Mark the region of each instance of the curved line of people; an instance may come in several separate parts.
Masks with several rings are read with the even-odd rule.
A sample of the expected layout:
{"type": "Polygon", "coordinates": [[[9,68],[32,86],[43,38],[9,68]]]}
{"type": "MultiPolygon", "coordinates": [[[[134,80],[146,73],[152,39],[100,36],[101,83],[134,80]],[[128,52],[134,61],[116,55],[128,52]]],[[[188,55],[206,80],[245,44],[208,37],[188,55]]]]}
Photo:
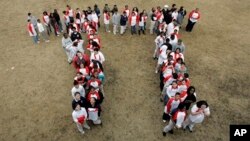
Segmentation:
{"type": "MultiPolygon", "coordinates": [[[[162,119],[164,123],[169,122],[163,129],[163,136],[167,136],[167,133],[173,134],[173,129],[182,129],[185,131],[186,129],[193,133],[194,124],[202,123],[205,117],[210,115],[210,110],[207,102],[204,100],[197,101],[196,90],[194,86],[191,86],[191,82],[189,78],[188,69],[184,60],[184,55],[186,48],[181,38],[179,31],[182,25],[182,22],[186,14],[186,11],[182,5],[177,12],[175,3],[173,4],[171,10],[168,9],[168,5],[165,5],[163,9],[157,6],[155,14],[153,14],[152,19],[156,19],[156,21],[150,21],[155,23],[155,28],[150,32],[158,34],[154,41],[155,43],[155,50],[153,54],[153,58],[157,61],[155,72],[157,75],[159,72],[161,96],[160,100],[164,103],[164,109],[162,119]],[[158,13],[167,13],[167,15],[161,18],[157,19],[158,13]]],[[[200,17],[199,9],[197,8],[190,12],[188,19],[188,23],[186,27],[186,31],[191,32],[194,24],[197,22],[200,17]]]]}

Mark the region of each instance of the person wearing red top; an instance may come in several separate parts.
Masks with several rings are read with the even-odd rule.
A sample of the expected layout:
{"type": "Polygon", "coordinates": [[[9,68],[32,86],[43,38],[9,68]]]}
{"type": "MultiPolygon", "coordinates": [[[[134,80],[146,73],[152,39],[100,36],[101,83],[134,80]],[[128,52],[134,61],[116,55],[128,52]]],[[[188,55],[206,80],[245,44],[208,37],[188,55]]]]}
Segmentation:
{"type": "Polygon", "coordinates": [[[175,126],[177,129],[181,129],[183,125],[184,120],[186,119],[187,113],[184,105],[183,104],[179,104],[177,111],[173,113],[171,119],[168,124],[168,125],[164,127],[163,132],[163,136],[166,136],[166,132],[167,133],[173,134],[173,130],[175,126]]]}
{"type": "Polygon", "coordinates": [[[97,90],[93,87],[91,87],[89,92],[86,97],[87,102],[90,102],[91,100],[91,98],[95,98],[98,103],[101,104],[103,101],[104,97],[102,93],[103,92],[101,92],[97,90]]]}
{"type": "Polygon", "coordinates": [[[187,32],[191,32],[193,28],[193,27],[195,24],[200,18],[200,13],[198,8],[196,8],[196,9],[190,12],[187,27],[186,25],[186,30],[187,32]]]}
{"type": "Polygon", "coordinates": [[[32,38],[34,42],[35,43],[39,43],[38,36],[33,24],[32,24],[30,20],[26,21],[28,22],[27,27],[27,31],[28,29],[29,34],[32,38]]]}
{"type": "Polygon", "coordinates": [[[168,120],[170,119],[171,115],[178,107],[181,102],[180,99],[180,93],[177,92],[175,95],[175,97],[170,98],[166,105],[165,106],[162,118],[164,123],[168,120]]]}
{"type": "Polygon", "coordinates": [[[133,34],[137,34],[137,32],[136,27],[139,22],[139,17],[138,19],[139,16],[133,11],[131,16],[129,17],[129,21],[131,28],[131,32],[132,36],[133,34]]]}
{"type": "Polygon", "coordinates": [[[80,64],[84,64],[85,66],[89,66],[90,64],[90,60],[88,55],[80,52],[79,50],[76,55],[74,57],[72,62],[74,67],[76,70],[79,69],[80,69],[80,64]]]}

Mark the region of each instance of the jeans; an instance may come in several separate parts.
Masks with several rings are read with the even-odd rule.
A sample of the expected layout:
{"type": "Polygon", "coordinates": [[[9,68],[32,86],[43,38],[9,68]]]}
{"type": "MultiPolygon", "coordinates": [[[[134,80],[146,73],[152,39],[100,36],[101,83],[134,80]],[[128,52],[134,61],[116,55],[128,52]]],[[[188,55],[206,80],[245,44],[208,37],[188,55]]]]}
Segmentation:
{"type": "Polygon", "coordinates": [[[131,27],[131,34],[137,34],[136,29],[136,25],[132,26],[131,27]]]}
{"type": "Polygon", "coordinates": [[[38,36],[36,35],[37,36],[32,36],[33,41],[34,43],[38,43],[38,36]]]}

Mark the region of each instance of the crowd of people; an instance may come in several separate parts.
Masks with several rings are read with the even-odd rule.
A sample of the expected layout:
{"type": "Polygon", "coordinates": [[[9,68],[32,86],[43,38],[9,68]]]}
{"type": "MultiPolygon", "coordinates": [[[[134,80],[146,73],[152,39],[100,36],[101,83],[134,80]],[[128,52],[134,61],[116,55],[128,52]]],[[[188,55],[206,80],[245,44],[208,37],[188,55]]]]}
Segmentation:
{"type": "MultiPolygon", "coordinates": [[[[77,7],[74,11],[68,4],[63,12],[62,10],[63,18],[62,23],[57,9],[50,13],[45,10],[42,14],[42,21],[28,12],[28,22],[27,29],[35,44],[39,43],[40,37],[46,42],[50,42],[49,37],[53,31],[56,37],[63,33],[62,46],[66,54],[68,63],[73,65],[76,73],[73,83],[73,87],[71,91],[72,97],[72,114],[73,120],[76,124],[79,131],[84,134],[84,128],[90,129],[88,122],[92,121],[93,124],[102,125],[101,114],[101,105],[104,99],[104,92],[103,85],[105,81],[104,68],[105,57],[101,51],[102,46],[100,36],[97,34],[103,20],[103,27],[108,34],[110,31],[110,23],[112,23],[112,31],[115,36],[118,32],[122,36],[130,28],[131,35],[140,34],[146,34],[147,22],[149,18],[149,33],[157,36],[155,40],[155,49],[152,57],[158,61],[154,73],[159,74],[160,80],[161,100],[164,104],[164,110],[162,118],[164,123],[168,121],[168,125],[163,130],[163,135],[166,136],[166,133],[173,133],[174,127],[184,129],[188,129],[191,133],[195,124],[203,121],[205,116],[210,116],[210,111],[207,102],[203,100],[197,102],[196,98],[195,87],[191,85],[187,67],[184,61],[184,55],[186,48],[181,38],[179,32],[182,27],[183,21],[187,13],[183,6],[178,9],[175,3],[170,8],[168,5],[153,7],[149,13],[144,10],[139,11],[138,7],[133,7],[131,11],[127,4],[119,11],[117,4],[111,9],[106,3],[102,11],[95,4],[92,10],[91,6],[82,11],[77,7]],[[84,47],[84,41],[82,34],[86,35],[85,39],[88,44],[84,47]],[[101,14],[103,19],[101,21],[101,14]],[[190,107],[191,109],[188,115],[190,107]]],[[[191,32],[193,27],[200,17],[200,13],[198,7],[188,15],[188,23],[186,26],[186,31],[191,32]]]]}

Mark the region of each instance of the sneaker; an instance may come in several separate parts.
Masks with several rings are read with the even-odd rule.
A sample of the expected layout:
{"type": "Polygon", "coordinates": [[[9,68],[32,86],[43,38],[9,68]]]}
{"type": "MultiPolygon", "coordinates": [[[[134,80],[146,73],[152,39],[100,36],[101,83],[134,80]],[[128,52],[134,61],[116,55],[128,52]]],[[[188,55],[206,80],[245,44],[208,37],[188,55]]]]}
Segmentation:
{"type": "Polygon", "coordinates": [[[162,133],[164,137],[166,136],[166,132],[163,131],[162,133]]]}
{"type": "Polygon", "coordinates": [[[156,70],[155,72],[157,75],[158,71],[158,70],[156,70]]]}
{"type": "Polygon", "coordinates": [[[41,43],[39,42],[41,41],[37,41],[37,44],[41,43]]]}
{"type": "Polygon", "coordinates": [[[191,130],[189,126],[187,126],[186,129],[188,129],[190,133],[193,132],[192,128],[191,130]]]}
{"type": "Polygon", "coordinates": [[[91,129],[90,126],[86,125],[83,127],[89,130],[91,129]]]}
{"type": "Polygon", "coordinates": [[[163,120],[164,123],[166,123],[166,120],[163,120]]]}
{"type": "Polygon", "coordinates": [[[169,133],[172,134],[173,134],[173,130],[170,130],[169,133]]]}
{"type": "Polygon", "coordinates": [[[85,132],[84,131],[80,131],[81,134],[85,134],[85,132]]]}
{"type": "Polygon", "coordinates": [[[49,40],[44,41],[47,42],[47,43],[51,41],[49,40]]]}

